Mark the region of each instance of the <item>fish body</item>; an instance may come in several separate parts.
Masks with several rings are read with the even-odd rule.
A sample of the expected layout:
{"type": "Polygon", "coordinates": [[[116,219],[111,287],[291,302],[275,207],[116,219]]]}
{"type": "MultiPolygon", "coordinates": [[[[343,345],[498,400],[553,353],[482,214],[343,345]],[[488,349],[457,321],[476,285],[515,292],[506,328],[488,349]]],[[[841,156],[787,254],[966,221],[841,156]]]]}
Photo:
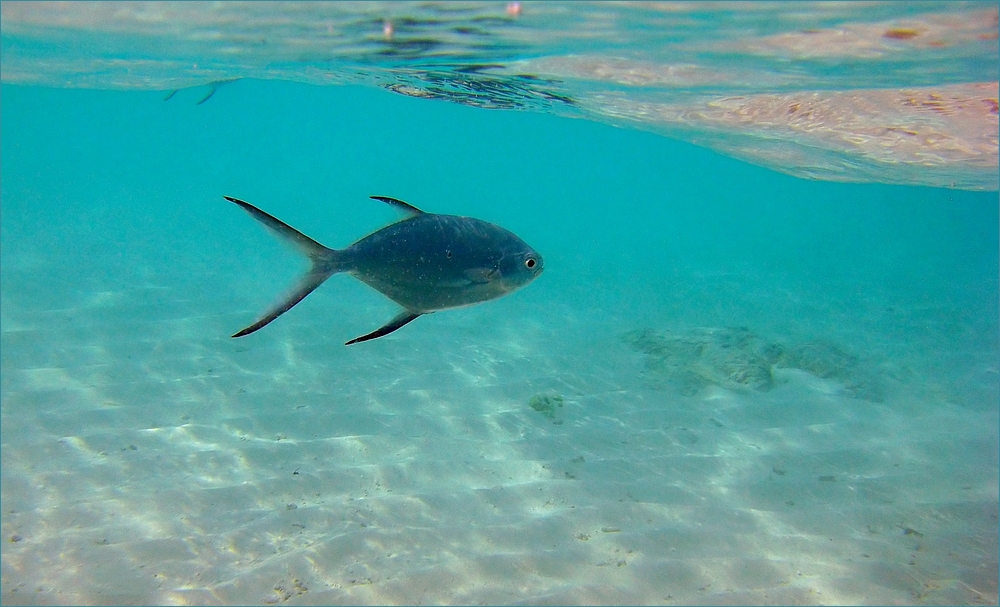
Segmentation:
{"type": "Polygon", "coordinates": [[[517,236],[503,228],[479,219],[450,215],[426,213],[402,201],[388,197],[372,196],[407,213],[408,217],[387,226],[342,249],[329,249],[247,202],[229,197],[224,198],[238,205],[262,223],[271,231],[303,252],[313,262],[310,270],[290,292],[256,322],[233,336],[240,337],[259,330],[295,305],[333,274],[344,272],[351,274],[402,306],[403,310],[387,324],[368,334],[348,341],[347,345],[381,337],[396,330],[420,316],[440,310],[470,305],[497,298],[518,289],[535,279],[544,268],[541,256],[517,236]]]}

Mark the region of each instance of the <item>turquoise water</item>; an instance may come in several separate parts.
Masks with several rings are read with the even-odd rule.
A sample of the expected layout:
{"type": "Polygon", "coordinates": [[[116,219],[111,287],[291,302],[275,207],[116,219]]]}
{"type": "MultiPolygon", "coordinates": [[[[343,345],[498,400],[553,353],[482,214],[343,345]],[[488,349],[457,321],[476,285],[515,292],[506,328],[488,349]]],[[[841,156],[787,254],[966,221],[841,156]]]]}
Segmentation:
{"type": "Polygon", "coordinates": [[[980,187],[900,185],[908,173],[887,174],[886,184],[808,180],[651,131],[547,111],[497,110],[401,95],[366,82],[333,86],[246,77],[216,89],[192,88],[103,86],[91,89],[13,82],[5,75],[0,97],[2,116],[0,246],[3,536],[3,603],[516,603],[993,604],[997,602],[999,219],[997,198],[972,160],[926,171],[979,176],[980,187]],[[545,256],[545,271],[537,281],[500,300],[425,316],[384,338],[346,348],[343,343],[390,320],[397,305],[349,276],[337,275],[273,324],[241,340],[228,337],[257,318],[305,268],[306,263],[223,197],[247,199],[329,247],[342,247],[399,217],[369,195],[395,196],[427,211],[479,217],[510,229],[545,256]]]}

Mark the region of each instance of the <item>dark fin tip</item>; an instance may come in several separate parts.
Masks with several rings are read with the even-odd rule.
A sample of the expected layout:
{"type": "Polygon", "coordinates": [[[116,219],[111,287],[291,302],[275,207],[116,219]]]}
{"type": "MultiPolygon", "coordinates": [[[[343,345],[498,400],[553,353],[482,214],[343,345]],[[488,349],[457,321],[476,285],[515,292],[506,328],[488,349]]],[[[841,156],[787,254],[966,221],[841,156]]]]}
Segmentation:
{"type": "Polygon", "coordinates": [[[345,343],[345,346],[382,337],[397,330],[422,315],[422,313],[404,310],[385,325],[365,335],[353,339],[345,343]]]}
{"type": "Polygon", "coordinates": [[[414,214],[423,214],[423,211],[412,205],[401,200],[389,197],[381,196],[370,196],[370,198],[376,200],[384,202],[392,206],[395,206],[407,212],[414,214]]]}

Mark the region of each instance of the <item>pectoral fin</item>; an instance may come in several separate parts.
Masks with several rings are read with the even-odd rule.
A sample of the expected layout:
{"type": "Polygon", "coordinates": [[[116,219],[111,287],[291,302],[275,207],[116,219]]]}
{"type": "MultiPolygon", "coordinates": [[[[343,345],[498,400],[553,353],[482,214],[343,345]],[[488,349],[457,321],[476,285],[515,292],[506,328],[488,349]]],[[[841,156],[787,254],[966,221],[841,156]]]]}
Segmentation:
{"type": "Polygon", "coordinates": [[[382,327],[370,333],[351,340],[344,344],[349,345],[378,338],[393,332],[419,317],[421,313],[405,310],[394,318],[388,323],[382,327]]]}
{"type": "Polygon", "coordinates": [[[494,267],[488,268],[471,268],[463,272],[463,274],[472,284],[485,284],[499,277],[500,273],[498,269],[494,267]]]}

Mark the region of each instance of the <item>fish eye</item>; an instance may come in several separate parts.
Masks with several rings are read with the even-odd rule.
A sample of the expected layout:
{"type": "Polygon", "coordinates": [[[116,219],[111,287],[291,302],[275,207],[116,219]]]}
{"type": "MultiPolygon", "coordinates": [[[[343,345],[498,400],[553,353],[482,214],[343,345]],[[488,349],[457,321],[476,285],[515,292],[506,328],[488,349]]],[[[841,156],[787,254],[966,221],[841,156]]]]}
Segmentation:
{"type": "Polygon", "coordinates": [[[536,267],[537,263],[535,259],[533,257],[529,257],[525,260],[524,264],[526,268],[530,270],[536,267]]]}

